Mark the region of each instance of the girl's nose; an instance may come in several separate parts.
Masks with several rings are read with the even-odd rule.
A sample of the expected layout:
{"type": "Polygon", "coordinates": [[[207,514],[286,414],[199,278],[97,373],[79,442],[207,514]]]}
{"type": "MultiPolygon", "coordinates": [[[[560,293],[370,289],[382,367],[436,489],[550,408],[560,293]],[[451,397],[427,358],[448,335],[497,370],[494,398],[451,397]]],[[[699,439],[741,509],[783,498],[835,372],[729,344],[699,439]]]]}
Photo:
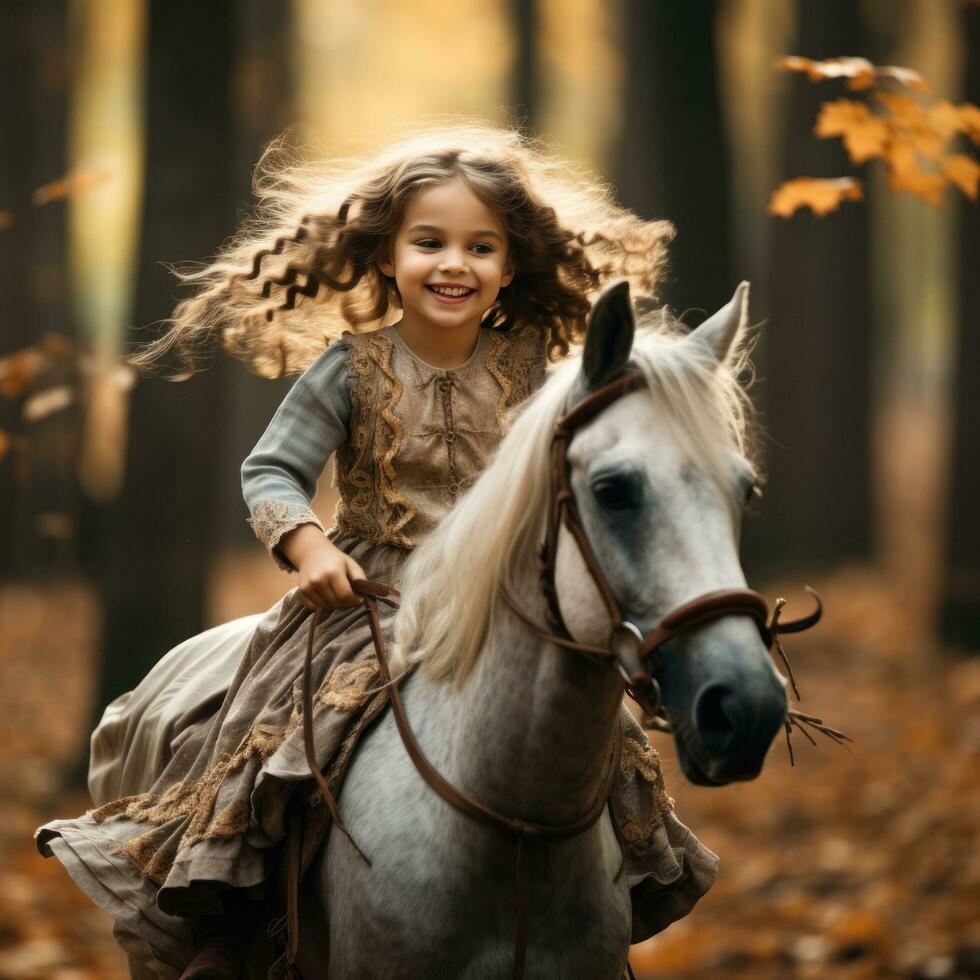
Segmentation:
{"type": "Polygon", "coordinates": [[[468,267],[464,258],[460,255],[449,255],[439,264],[439,270],[443,272],[463,272],[468,271],[468,267]]]}

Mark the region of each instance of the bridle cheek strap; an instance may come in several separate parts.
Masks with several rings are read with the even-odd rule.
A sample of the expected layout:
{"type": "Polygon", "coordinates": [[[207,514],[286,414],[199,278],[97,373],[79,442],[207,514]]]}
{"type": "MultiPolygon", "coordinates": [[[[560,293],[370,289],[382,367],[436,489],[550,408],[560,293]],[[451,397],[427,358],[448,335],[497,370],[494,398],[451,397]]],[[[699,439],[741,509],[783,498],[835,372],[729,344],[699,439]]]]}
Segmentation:
{"type": "Polygon", "coordinates": [[[823,611],[817,596],[817,611],[801,621],[778,623],[780,601],[770,621],[766,599],[753,589],[725,589],[705,593],[669,612],[654,631],[644,636],[635,625],[626,620],[600,566],[581,521],[571,486],[567,450],[576,431],[616,400],[646,385],[643,373],[632,367],[580,402],[557,421],[551,443],[551,495],[545,540],[539,555],[539,583],[547,604],[550,631],[537,625],[502,586],[500,592],[507,605],[542,639],[617,667],[631,696],[652,716],[660,709],[660,687],[653,675],[659,665],[659,647],[686,631],[731,614],[749,616],[755,623],[765,647],[770,650],[778,633],[798,632],[817,623],[823,611]],[[555,564],[561,527],[569,532],[610,616],[611,630],[607,648],[573,640],[562,616],[555,581],[555,564]]]}

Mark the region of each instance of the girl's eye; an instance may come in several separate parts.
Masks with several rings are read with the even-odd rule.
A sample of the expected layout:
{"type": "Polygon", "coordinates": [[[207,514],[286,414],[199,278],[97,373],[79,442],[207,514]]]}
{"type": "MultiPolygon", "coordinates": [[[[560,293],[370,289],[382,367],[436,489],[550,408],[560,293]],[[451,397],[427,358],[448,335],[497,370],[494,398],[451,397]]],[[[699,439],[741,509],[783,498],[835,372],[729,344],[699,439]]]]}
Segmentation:
{"type": "Polygon", "coordinates": [[[430,239],[425,240],[421,240],[416,243],[419,247],[427,248],[432,247],[438,247],[440,243],[437,241],[430,239]]]}
{"type": "Polygon", "coordinates": [[[473,246],[474,249],[481,249],[477,254],[485,255],[491,253],[493,250],[491,246],[481,243],[473,246]]]}

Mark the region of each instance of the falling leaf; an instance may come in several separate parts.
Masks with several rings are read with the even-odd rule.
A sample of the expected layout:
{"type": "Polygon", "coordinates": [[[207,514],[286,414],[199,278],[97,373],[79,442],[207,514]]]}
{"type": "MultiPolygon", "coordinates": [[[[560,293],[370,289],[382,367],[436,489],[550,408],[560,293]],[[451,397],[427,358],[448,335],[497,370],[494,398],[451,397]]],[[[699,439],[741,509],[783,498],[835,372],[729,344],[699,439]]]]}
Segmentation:
{"type": "Polygon", "coordinates": [[[107,180],[110,176],[108,172],[81,172],[68,175],[43,186],[34,191],[31,198],[32,202],[35,206],[42,206],[57,200],[64,199],[74,194],[85,191],[107,180]]]}
{"type": "Polygon", "coordinates": [[[784,56],[776,60],[776,67],[782,71],[804,72],[812,82],[817,82],[829,79],[845,79],[850,90],[855,91],[867,90],[873,87],[878,78],[887,78],[893,80],[908,88],[922,92],[928,92],[929,88],[924,78],[913,70],[896,66],[875,66],[869,60],[859,57],[841,57],[817,61],[798,56],[784,56]]]}
{"type": "Polygon", "coordinates": [[[855,178],[845,177],[834,179],[820,179],[803,177],[784,182],[772,195],[768,209],[771,214],[787,218],[793,215],[799,208],[808,207],[820,217],[839,208],[844,199],[858,201],[863,200],[863,190],[861,182],[855,178]]]}
{"type": "Polygon", "coordinates": [[[956,185],[971,200],[977,200],[978,184],[980,180],[980,164],[973,158],[964,154],[957,154],[945,158],[942,163],[943,172],[950,182],[956,185]]]}
{"type": "Polygon", "coordinates": [[[23,417],[26,422],[31,423],[36,422],[71,405],[74,399],[74,393],[72,387],[65,385],[61,385],[38,393],[30,397],[25,403],[23,409],[23,417]]]}
{"type": "Polygon", "coordinates": [[[824,103],[821,107],[814,131],[819,138],[841,137],[852,162],[861,163],[883,154],[889,142],[890,130],[888,124],[869,110],[866,104],[847,99],[824,103]]]}

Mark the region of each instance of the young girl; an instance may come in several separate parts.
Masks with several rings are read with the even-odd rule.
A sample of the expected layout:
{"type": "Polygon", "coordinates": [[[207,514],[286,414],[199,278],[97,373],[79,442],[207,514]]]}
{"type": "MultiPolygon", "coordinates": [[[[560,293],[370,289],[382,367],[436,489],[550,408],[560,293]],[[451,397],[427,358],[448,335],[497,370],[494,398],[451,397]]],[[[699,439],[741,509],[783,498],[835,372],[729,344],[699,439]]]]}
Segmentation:
{"type": "MultiPolygon", "coordinates": [[[[351,748],[371,713],[378,676],[367,620],[359,615],[351,580],[366,577],[397,585],[404,560],[479,476],[518,406],[543,382],[548,358],[557,359],[582,338],[592,297],[609,279],[628,278],[636,295],[651,296],[671,226],[642,220],[614,204],[605,188],[569,169],[517,134],[474,123],[436,127],[367,161],[269,170],[257,186],[262,202],[257,218],[208,268],[186,277],[200,288],[177,308],[172,329],[137,360],[147,365],[174,349],[191,371],[203,343],[215,335],[260,374],[304,370],[243,466],[243,488],[255,532],[281,566],[297,573],[297,586],[267,612],[212,629],[169,652],[136,689],[111,703],[93,737],[89,787],[98,808],[77,819],[53,821],[37,831],[41,853],[56,855],[87,894],[116,920],[116,934],[136,976],[237,976],[261,900],[274,891],[275,853],[286,835],[287,803],[309,777],[302,739],[301,678],[311,610],[327,610],[317,628],[314,667],[316,761],[338,783],[351,748]],[[340,503],[328,534],[310,507],[317,478],[333,452],[340,503]]],[[[673,865],[661,874],[675,894],[672,917],[685,913],[714,877],[714,857],[691,836],[670,842],[673,865]]]]}

